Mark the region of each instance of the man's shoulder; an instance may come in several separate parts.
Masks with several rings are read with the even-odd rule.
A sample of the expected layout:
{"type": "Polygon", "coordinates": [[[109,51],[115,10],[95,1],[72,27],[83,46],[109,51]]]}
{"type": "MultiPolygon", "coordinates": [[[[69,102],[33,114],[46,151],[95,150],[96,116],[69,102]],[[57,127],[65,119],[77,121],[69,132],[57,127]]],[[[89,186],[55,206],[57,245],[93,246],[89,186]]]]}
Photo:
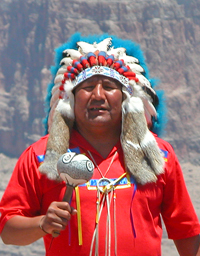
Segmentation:
{"type": "Polygon", "coordinates": [[[162,149],[170,151],[174,151],[171,144],[167,141],[159,137],[155,134],[153,132],[153,134],[158,145],[160,149],[162,149]]]}
{"type": "Polygon", "coordinates": [[[42,136],[39,140],[35,142],[31,145],[30,144],[30,148],[34,149],[32,150],[35,151],[36,155],[44,154],[45,150],[46,152],[46,148],[48,137],[50,135],[44,135],[46,136],[42,136]]]}

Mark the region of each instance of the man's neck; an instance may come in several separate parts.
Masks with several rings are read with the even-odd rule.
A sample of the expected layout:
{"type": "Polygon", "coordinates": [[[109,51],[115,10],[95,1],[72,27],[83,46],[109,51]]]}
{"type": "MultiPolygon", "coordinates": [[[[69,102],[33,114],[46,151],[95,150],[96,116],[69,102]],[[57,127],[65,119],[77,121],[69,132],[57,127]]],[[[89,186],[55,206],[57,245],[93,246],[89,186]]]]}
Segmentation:
{"type": "Polygon", "coordinates": [[[79,132],[91,145],[92,146],[101,154],[103,158],[106,158],[113,148],[117,143],[119,141],[120,135],[120,131],[118,130],[115,131],[111,130],[107,131],[100,131],[102,132],[95,130],[96,131],[89,130],[91,131],[86,131],[82,129],[78,129],[79,132]]]}

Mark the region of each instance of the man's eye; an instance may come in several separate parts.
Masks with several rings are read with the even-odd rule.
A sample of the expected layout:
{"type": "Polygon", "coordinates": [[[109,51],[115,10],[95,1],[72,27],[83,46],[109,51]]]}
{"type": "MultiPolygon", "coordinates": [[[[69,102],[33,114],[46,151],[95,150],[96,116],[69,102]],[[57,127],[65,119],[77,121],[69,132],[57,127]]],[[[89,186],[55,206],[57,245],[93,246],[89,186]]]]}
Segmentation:
{"type": "Polygon", "coordinates": [[[117,89],[117,87],[111,84],[107,84],[102,87],[107,90],[112,90],[117,89]]]}
{"type": "Polygon", "coordinates": [[[109,90],[113,90],[114,88],[110,86],[104,86],[104,89],[109,90]]]}
{"type": "Polygon", "coordinates": [[[87,86],[86,86],[82,89],[87,90],[93,90],[94,86],[93,85],[89,85],[87,86]]]}

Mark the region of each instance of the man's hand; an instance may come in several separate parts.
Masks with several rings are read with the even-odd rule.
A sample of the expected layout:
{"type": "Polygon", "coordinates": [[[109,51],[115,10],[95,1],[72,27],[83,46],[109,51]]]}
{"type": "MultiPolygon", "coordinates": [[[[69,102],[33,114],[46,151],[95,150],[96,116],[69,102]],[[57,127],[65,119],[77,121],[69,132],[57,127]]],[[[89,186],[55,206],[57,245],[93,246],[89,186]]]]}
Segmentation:
{"type": "Polygon", "coordinates": [[[47,211],[46,215],[43,216],[40,221],[40,226],[42,230],[46,233],[50,234],[54,237],[58,236],[63,229],[64,231],[66,227],[68,223],[68,222],[71,218],[71,216],[76,214],[76,210],[70,206],[68,202],[52,202],[49,207],[47,211]]]}

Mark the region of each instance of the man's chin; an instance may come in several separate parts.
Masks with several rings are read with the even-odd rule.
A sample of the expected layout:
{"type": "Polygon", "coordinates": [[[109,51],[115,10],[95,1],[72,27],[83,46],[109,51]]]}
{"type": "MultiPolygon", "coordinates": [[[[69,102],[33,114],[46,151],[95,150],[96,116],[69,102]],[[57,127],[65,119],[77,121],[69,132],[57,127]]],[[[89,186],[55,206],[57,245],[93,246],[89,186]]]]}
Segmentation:
{"type": "Polygon", "coordinates": [[[108,118],[101,116],[95,116],[94,118],[94,116],[90,118],[89,121],[89,123],[90,121],[92,125],[104,125],[109,124],[113,121],[109,118],[108,118]]]}

